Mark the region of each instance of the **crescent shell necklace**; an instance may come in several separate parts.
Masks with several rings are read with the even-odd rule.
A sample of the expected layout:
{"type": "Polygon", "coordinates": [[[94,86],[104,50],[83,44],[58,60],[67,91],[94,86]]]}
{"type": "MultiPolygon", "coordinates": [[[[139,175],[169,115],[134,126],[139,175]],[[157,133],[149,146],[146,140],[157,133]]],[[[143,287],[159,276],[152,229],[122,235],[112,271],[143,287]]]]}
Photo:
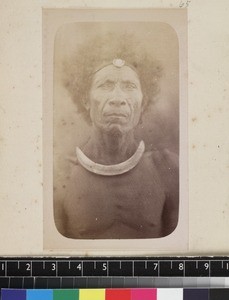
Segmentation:
{"type": "Polygon", "coordinates": [[[96,163],[90,159],[84,154],[80,148],[76,147],[76,153],[79,163],[86,169],[91,172],[99,175],[108,176],[113,176],[123,174],[129,171],[135,167],[136,167],[142,157],[143,154],[145,150],[145,145],[143,141],[141,141],[135,153],[127,160],[118,164],[110,165],[104,165],[97,163],[96,163]]]}

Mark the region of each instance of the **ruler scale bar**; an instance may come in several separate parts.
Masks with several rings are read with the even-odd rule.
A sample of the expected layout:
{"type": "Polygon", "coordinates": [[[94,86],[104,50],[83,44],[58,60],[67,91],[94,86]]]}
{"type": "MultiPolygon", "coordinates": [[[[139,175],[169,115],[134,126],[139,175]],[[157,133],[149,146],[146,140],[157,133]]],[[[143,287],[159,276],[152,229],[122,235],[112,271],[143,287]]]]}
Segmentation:
{"type": "Polygon", "coordinates": [[[26,258],[8,258],[0,257],[0,277],[74,277],[145,277],[229,277],[229,257],[218,257],[214,258],[208,257],[155,257],[129,258],[125,257],[121,258],[96,257],[87,259],[78,257],[74,258],[38,258],[34,257],[26,258]]]}

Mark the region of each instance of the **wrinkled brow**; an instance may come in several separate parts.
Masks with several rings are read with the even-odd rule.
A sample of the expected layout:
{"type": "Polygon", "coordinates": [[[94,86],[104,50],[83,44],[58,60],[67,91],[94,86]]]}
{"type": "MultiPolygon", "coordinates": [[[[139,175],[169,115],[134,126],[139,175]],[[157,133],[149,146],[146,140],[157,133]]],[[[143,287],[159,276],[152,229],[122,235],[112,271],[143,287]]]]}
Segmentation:
{"type": "MultiPolygon", "coordinates": [[[[113,84],[114,84],[119,81],[119,79],[109,78],[109,76],[104,77],[102,78],[96,79],[94,80],[94,84],[97,86],[108,83],[113,84]]],[[[134,84],[138,86],[140,85],[140,84],[139,80],[134,78],[128,79],[123,78],[122,80],[121,78],[121,82],[125,84],[134,84]]]]}
{"type": "Polygon", "coordinates": [[[108,74],[107,76],[104,76],[100,78],[94,78],[93,84],[94,83],[96,85],[98,85],[106,83],[113,83],[117,82],[118,79],[111,78],[108,74]]]}

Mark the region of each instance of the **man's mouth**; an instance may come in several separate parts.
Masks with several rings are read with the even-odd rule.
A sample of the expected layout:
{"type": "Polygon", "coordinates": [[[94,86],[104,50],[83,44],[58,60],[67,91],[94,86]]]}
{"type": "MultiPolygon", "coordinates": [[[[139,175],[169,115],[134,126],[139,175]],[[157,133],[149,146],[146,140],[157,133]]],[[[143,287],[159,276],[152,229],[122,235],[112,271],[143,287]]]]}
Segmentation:
{"type": "Polygon", "coordinates": [[[128,117],[128,114],[120,112],[108,112],[104,114],[104,116],[109,117],[115,117],[119,118],[128,117]]]}

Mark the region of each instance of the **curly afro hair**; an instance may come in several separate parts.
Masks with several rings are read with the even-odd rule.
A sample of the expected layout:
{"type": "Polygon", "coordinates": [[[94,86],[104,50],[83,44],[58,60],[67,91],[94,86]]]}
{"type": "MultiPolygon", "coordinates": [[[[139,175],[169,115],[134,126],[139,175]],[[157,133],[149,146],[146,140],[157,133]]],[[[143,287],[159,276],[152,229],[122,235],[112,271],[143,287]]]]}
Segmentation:
{"type": "Polygon", "coordinates": [[[143,106],[145,110],[150,104],[155,103],[155,98],[159,91],[159,79],[162,74],[162,68],[159,62],[154,60],[151,53],[147,53],[147,51],[144,47],[144,41],[138,41],[134,35],[126,34],[118,34],[115,32],[111,32],[103,36],[98,35],[92,39],[87,39],[84,43],[79,45],[77,51],[69,60],[64,62],[63,70],[64,78],[63,76],[64,85],[70,94],[73,101],[76,105],[79,113],[82,113],[86,120],[90,122],[90,117],[85,105],[88,100],[88,92],[90,91],[91,81],[93,77],[93,72],[98,69],[99,66],[111,63],[115,58],[119,58],[127,62],[128,65],[132,65],[138,74],[141,84],[143,95],[143,106]]]}

